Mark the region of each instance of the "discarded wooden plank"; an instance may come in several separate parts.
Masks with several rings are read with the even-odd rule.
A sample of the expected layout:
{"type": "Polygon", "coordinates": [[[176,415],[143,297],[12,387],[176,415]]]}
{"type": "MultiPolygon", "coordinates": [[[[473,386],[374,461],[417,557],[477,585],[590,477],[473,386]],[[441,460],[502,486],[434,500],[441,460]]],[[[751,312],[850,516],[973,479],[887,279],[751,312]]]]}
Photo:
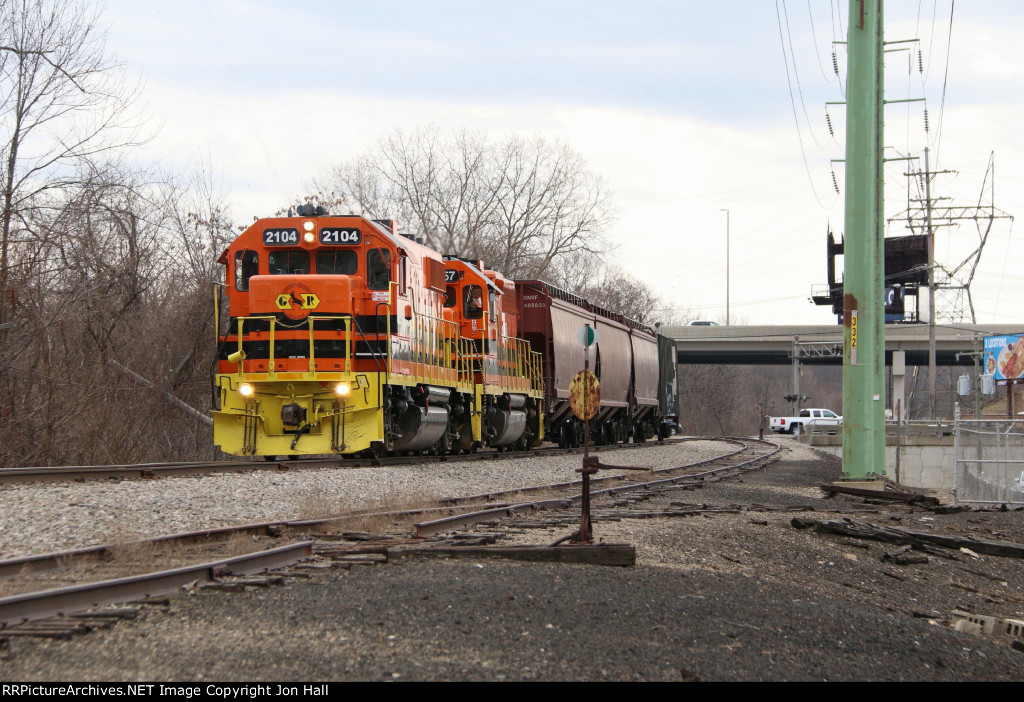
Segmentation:
{"type": "Polygon", "coordinates": [[[68,628],[51,628],[47,629],[37,628],[34,629],[13,628],[4,630],[4,637],[8,638],[19,637],[35,637],[61,639],[65,640],[70,639],[77,633],[86,633],[86,628],[80,628],[76,629],[68,628]]]}
{"type": "Polygon", "coordinates": [[[741,510],[629,510],[629,511],[596,513],[592,518],[607,521],[618,519],[645,519],[663,517],[679,517],[698,516],[706,514],[737,514],[741,510]]]}
{"type": "Polygon", "coordinates": [[[299,569],[312,571],[325,570],[329,570],[334,568],[338,565],[336,561],[331,560],[326,562],[319,562],[298,564],[294,567],[299,569]]]}
{"type": "Polygon", "coordinates": [[[355,565],[373,565],[388,562],[388,554],[368,553],[363,554],[349,554],[334,556],[335,560],[340,562],[355,565]]]}
{"type": "Polygon", "coordinates": [[[136,619],[140,614],[139,610],[131,608],[121,608],[119,609],[111,609],[91,611],[75,613],[68,615],[70,619],[95,619],[100,618],[123,619],[136,619]]]}
{"type": "Polygon", "coordinates": [[[542,562],[577,563],[612,566],[634,566],[636,559],[635,546],[627,544],[598,544],[594,545],[524,546],[493,546],[475,547],[469,546],[447,547],[397,547],[389,552],[392,557],[451,558],[502,559],[542,562]]]}
{"type": "Polygon", "coordinates": [[[881,527],[844,518],[843,522],[818,520],[796,517],[790,523],[797,529],[813,529],[817,531],[896,544],[911,544],[915,546],[935,545],[957,550],[967,548],[976,553],[1003,557],[1024,558],[1024,544],[977,539],[970,537],[959,537],[887,527],[881,527]]]}
{"type": "Polygon", "coordinates": [[[268,587],[272,585],[280,585],[284,583],[285,577],[278,575],[272,575],[268,576],[258,576],[239,578],[232,578],[226,581],[233,584],[239,584],[250,587],[268,587]]]}
{"type": "Polygon", "coordinates": [[[106,629],[110,628],[116,624],[116,620],[104,618],[87,618],[76,618],[76,623],[81,626],[90,631],[100,629],[106,629]]]}
{"type": "Polygon", "coordinates": [[[942,503],[935,497],[910,492],[889,490],[884,491],[825,484],[819,487],[828,494],[843,494],[871,499],[898,502],[912,502],[938,507],[942,503]]]}
{"type": "MultiPolygon", "coordinates": [[[[485,540],[489,543],[493,544],[499,537],[503,537],[503,535],[495,533],[458,533],[448,536],[446,540],[459,541],[474,542],[478,540],[485,540]]],[[[487,545],[483,543],[478,544],[471,544],[474,545],[487,545]]]]}
{"type": "Polygon", "coordinates": [[[894,551],[884,553],[881,560],[893,563],[897,565],[902,565],[923,564],[931,561],[927,556],[912,553],[913,545],[908,544],[894,551]]]}
{"type": "Polygon", "coordinates": [[[200,584],[200,589],[223,592],[243,592],[245,589],[244,585],[237,583],[208,582],[200,584]]]}
{"type": "MultiPolygon", "coordinates": [[[[352,545],[348,546],[329,544],[319,544],[314,546],[314,552],[319,556],[335,557],[339,555],[385,555],[389,546],[377,544],[372,546],[366,545],[352,545]]],[[[418,540],[403,540],[390,545],[396,545],[402,543],[418,543],[418,540]]]]}
{"type": "Polygon", "coordinates": [[[482,546],[492,545],[496,542],[496,538],[482,536],[478,538],[453,540],[447,542],[454,547],[459,547],[482,546]]]}

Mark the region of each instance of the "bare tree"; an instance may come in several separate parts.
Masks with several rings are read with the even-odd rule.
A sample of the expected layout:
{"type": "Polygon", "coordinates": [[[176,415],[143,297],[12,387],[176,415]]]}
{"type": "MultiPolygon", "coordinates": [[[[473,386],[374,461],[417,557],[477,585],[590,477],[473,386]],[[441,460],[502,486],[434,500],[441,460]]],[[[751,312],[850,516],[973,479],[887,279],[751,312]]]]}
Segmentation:
{"type": "Polygon", "coordinates": [[[545,277],[560,257],[579,252],[600,253],[608,248],[603,236],[612,220],[608,191],[603,179],[590,173],[581,157],[564,144],[551,145],[539,138],[527,141],[513,137],[500,146],[496,171],[500,176],[495,200],[497,209],[494,234],[488,243],[493,251],[491,258],[504,272],[514,277],[545,277]]]}
{"type": "Polygon", "coordinates": [[[27,224],[26,217],[39,195],[66,186],[77,174],[77,164],[135,141],[136,131],[126,111],[138,91],[127,86],[112,55],[107,51],[98,21],[99,11],[90,3],[79,0],[0,0],[0,292],[6,293],[9,287],[11,246],[21,241],[27,224]]]}
{"type": "Polygon", "coordinates": [[[551,144],[542,139],[511,138],[494,145],[481,133],[462,131],[444,140],[433,127],[408,134],[399,131],[381,141],[371,152],[333,168],[311,185],[326,202],[374,216],[398,219],[401,225],[444,253],[483,259],[512,277],[540,277],[551,274],[560,259],[582,252],[602,252],[609,249],[605,236],[612,218],[610,201],[604,181],[589,171],[583,159],[565,144],[551,144]]]}
{"type": "Polygon", "coordinates": [[[662,320],[656,312],[664,307],[662,300],[648,284],[615,265],[605,263],[598,257],[585,251],[564,258],[552,272],[551,281],[583,297],[592,303],[625,316],[640,323],[650,325],[662,320]]]}
{"type": "Polygon", "coordinates": [[[211,178],[204,174],[172,179],[115,166],[85,168],[75,179],[75,185],[49,191],[24,218],[35,245],[15,248],[24,278],[17,325],[6,332],[0,358],[0,463],[7,465],[115,462],[213,456],[209,428],[188,407],[206,409],[209,396],[209,373],[215,349],[212,283],[223,274],[214,261],[233,232],[216,197],[211,195],[211,178]]]}

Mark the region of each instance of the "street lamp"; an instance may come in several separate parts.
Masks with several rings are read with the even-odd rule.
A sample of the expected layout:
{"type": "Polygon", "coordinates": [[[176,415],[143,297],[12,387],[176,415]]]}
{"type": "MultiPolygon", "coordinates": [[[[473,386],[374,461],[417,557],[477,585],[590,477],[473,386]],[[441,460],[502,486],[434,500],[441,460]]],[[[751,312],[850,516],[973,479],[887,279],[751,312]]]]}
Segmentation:
{"type": "Polygon", "coordinates": [[[720,211],[725,212],[727,216],[726,256],[726,325],[730,325],[730,274],[729,251],[730,229],[730,209],[720,209],[720,211]]]}

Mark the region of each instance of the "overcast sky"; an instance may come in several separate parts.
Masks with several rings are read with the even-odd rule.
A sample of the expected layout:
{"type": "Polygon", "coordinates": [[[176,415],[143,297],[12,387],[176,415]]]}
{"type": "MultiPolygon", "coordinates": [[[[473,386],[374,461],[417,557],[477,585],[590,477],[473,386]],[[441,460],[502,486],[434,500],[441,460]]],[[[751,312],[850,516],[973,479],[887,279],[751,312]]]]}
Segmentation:
{"type": "MultiPolygon", "coordinates": [[[[226,198],[240,224],[293,203],[320,169],[360,154],[393,130],[435,125],[444,132],[464,128],[485,131],[495,139],[514,134],[564,140],[610,183],[618,216],[609,231],[620,246],[613,259],[694,318],[725,320],[727,238],[731,322],[833,324],[829,309],[809,304],[811,285],[826,283],[825,227],[843,232],[843,201],[833,188],[832,171],[843,188],[843,105],[827,107],[836,136],[829,134],[825,103],[844,100],[845,54],[848,3],[823,0],[516,0],[504,3],[454,0],[295,1],[211,0],[111,0],[105,15],[110,47],[145,84],[142,107],[157,136],[145,148],[147,157],[176,169],[202,158],[221,176],[226,198]],[[834,50],[842,78],[832,72],[834,50]]],[[[995,153],[995,206],[1012,215],[1024,215],[1024,62],[1015,36],[1024,25],[1024,3],[1014,0],[888,0],[886,10],[886,41],[920,39],[887,55],[886,99],[927,98],[929,130],[926,134],[921,101],[886,107],[886,157],[919,156],[930,145],[934,169],[957,171],[934,178],[933,194],[951,198],[947,204],[977,204],[990,154],[995,153]]],[[[1024,246],[1009,220],[996,220],[972,288],[979,323],[1024,323],[1024,246]]],[[[968,221],[937,242],[938,262],[955,265],[979,242],[975,227],[968,221]]],[[[907,209],[907,161],[887,164],[887,216],[907,209]]]]}

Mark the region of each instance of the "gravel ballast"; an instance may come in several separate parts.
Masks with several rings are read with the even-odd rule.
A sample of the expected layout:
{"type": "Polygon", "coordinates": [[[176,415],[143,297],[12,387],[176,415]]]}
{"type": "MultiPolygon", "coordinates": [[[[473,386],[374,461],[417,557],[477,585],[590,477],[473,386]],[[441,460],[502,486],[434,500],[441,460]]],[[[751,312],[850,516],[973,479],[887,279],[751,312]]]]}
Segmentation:
{"type": "MultiPolygon", "coordinates": [[[[309,519],[360,509],[398,509],[425,505],[436,499],[523,488],[557,482],[579,480],[580,455],[541,456],[517,461],[490,460],[350,469],[327,468],[284,471],[267,470],[151,480],[102,481],[0,487],[0,559],[130,541],[155,536],[279,520],[309,519]]],[[[735,445],[712,441],[688,441],[659,446],[654,444],[601,455],[618,465],[666,468],[713,458],[738,449],[735,445]]],[[[624,471],[605,471],[600,476],[621,475],[624,471]]]]}
{"type": "MultiPolygon", "coordinates": [[[[953,552],[907,566],[884,560],[890,545],[794,529],[789,522],[796,515],[827,519],[854,519],[904,528],[1024,542],[1022,512],[994,511],[938,514],[916,509],[864,504],[858,499],[826,499],[818,486],[839,478],[838,462],[784,439],[784,458],[767,469],[692,491],[677,491],[648,500],[651,510],[680,502],[718,507],[742,504],[748,511],[595,523],[596,538],[637,546],[637,566],[625,568],[462,559],[447,561],[404,559],[241,593],[183,593],[174,597],[169,610],[69,641],[11,640],[11,661],[0,660],[0,679],[19,681],[69,680],[104,681],[539,680],[737,680],[1024,680],[1024,656],[1003,639],[957,632],[948,625],[951,610],[961,607],[997,617],[1024,617],[1024,564],[1019,560],[953,552]]],[[[566,534],[566,528],[520,530],[510,522],[500,526],[512,542],[549,542],[566,534]]],[[[648,464],[655,454],[637,450],[635,464],[648,464]]]]}

